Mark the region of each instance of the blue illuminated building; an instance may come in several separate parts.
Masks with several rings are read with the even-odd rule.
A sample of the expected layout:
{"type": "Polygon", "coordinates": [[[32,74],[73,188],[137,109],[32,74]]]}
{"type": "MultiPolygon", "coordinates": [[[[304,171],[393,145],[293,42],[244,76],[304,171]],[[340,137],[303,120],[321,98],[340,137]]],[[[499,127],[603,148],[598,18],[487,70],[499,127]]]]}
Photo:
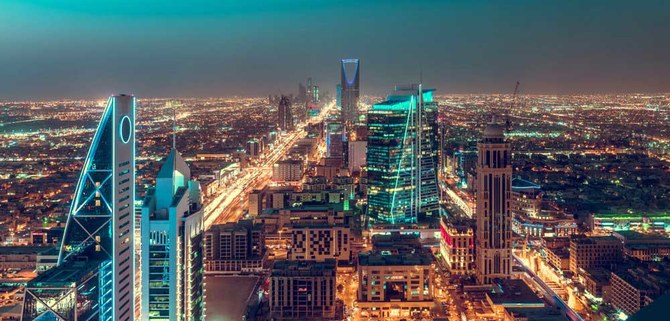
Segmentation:
{"type": "Polygon", "coordinates": [[[57,266],[41,274],[26,285],[22,321],[40,320],[128,320],[141,319],[135,303],[135,253],[133,236],[135,232],[134,207],[135,195],[135,101],[134,96],[121,95],[110,97],[92,141],[79,178],[71,205],[61,246],[57,266]]]}
{"type": "Polygon", "coordinates": [[[437,187],[437,128],[436,119],[437,105],[433,100],[433,90],[423,90],[419,84],[405,87],[397,87],[393,93],[387,97],[387,101],[376,104],[368,111],[368,138],[367,153],[368,189],[368,214],[384,223],[393,224],[402,224],[415,223],[429,216],[438,216],[439,198],[437,187]]]}
{"type": "Polygon", "coordinates": [[[148,190],[142,206],[142,221],[141,225],[142,245],[142,310],[143,320],[178,321],[204,321],[204,297],[203,230],[204,226],[201,196],[199,183],[191,179],[190,169],[178,151],[173,148],[158,174],[155,187],[148,190]]]}
{"type": "Polygon", "coordinates": [[[341,95],[340,93],[341,101],[340,100],[341,108],[341,118],[343,123],[348,124],[353,124],[357,122],[358,118],[358,105],[360,94],[360,81],[359,77],[360,71],[360,64],[359,59],[343,59],[341,62],[341,95]]]}
{"type": "Polygon", "coordinates": [[[343,85],[340,84],[336,85],[336,106],[339,108],[343,107],[342,106],[342,86],[343,85]]]}

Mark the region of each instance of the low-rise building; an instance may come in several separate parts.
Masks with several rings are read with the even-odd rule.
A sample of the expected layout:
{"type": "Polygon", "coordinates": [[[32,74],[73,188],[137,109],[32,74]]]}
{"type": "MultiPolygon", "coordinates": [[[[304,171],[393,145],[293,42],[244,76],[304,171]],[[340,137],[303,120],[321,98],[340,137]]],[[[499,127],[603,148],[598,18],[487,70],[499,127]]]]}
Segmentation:
{"type": "Polygon", "coordinates": [[[290,234],[289,238],[291,245],[288,252],[288,259],[292,260],[311,261],[322,262],[328,259],[334,259],[340,263],[350,265],[352,258],[352,253],[351,249],[352,241],[351,229],[347,226],[315,225],[295,224],[290,227],[290,234]]]}
{"type": "Polygon", "coordinates": [[[359,254],[359,259],[358,275],[359,279],[358,298],[358,303],[363,318],[377,320],[395,317],[402,318],[411,317],[414,312],[428,313],[433,305],[433,284],[432,253],[419,245],[417,237],[395,233],[389,235],[374,235],[373,240],[373,250],[359,254]]]}
{"type": "Polygon", "coordinates": [[[272,208],[265,209],[262,214],[254,218],[254,222],[264,224],[268,234],[277,234],[281,231],[287,231],[290,226],[295,224],[300,225],[349,225],[351,215],[351,211],[348,207],[348,202],[340,203],[334,203],[317,202],[313,203],[303,203],[297,206],[276,209],[272,208]]]}
{"type": "Polygon", "coordinates": [[[333,319],[336,314],[336,260],[327,260],[320,262],[277,260],[273,265],[270,276],[270,284],[269,301],[271,317],[277,320],[326,320],[333,319]]]}
{"type": "Polygon", "coordinates": [[[522,308],[505,308],[505,312],[503,317],[503,321],[569,321],[570,319],[563,313],[558,308],[547,307],[543,308],[536,308],[532,309],[522,308]]]}
{"type": "Polygon", "coordinates": [[[450,220],[443,216],[440,222],[440,231],[441,235],[440,244],[440,252],[446,266],[449,270],[451,274],[457,274],[459,275],[470,274],[474,272],[474,228],[475,222],[472,220],[450,220]]]}
{"type": "Polygon", "coordinates": [[[250,220],[242,220],[236,223],[228,223],[220,225],[213,225],[205,233],[205,270],[210,273],[224,273],[257,272],[261,271],[266,260],[265,237],[264,227],[260,224],[256,224],[250,220]]]}
{"type": "Polygon", "coordinates": [[[273,169],[273,181],[280,182],[297,182],[301,180],[304,172],[303,161],[301,160],[284,160],[278,162],[274,164],[273,169]]]}
{"type": "Polygon", "coordinates": [[[546,258],[548,263],[555,268],[562,271],[570,271],[570,252],[568,248],[564,247],[545,247],[546,258]]]}
{"type": "Polygon", "coordinates": [[[608,295],[608,299],[613,306],[629,316],[633,315],[642,308],[652,303],[658,297],[670,289],[670,263],[665,262],[646,262],[632,266],[618,269],[612,272],[611,277],[611,288],[608,295]]]}
{"type": "Polygon", "coordinates": [[[521,279],[506,279],[492,286],[492,290],[486,293],[486,300],[496,314],[502,317],[505,313],[505,309],[510,308],[535,309],[545,307],[544,301],[538,297],[532,289],[521,279]]]}
{"type": "Polygon", "coordinates": [[[571,238],[570,245],[570,271],[577,274],[581,271],[586,271],[593,268],[608,268],[612,265],[620,261],[623,257],[623,244],[620,240],[613,236],[593,236],[591,237],[576,235],[571,238]]]}

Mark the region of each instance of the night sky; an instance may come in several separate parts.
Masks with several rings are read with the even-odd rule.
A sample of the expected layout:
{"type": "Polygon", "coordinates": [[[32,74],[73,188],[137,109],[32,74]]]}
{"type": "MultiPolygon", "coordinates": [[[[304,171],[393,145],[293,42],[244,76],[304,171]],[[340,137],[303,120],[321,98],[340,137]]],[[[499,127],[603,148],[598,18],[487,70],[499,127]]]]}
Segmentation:
{"type": "Polygon", "coordinates": [[[97,98],[120,92],[132,93],[142,97],[227,96],[264,96],[270,93],[297,92],[297,83],[311,75],[323,89],[332,92],[339,79],[339,59],[351,57],[361,59],[361,87],[363,94],[384,94],[395,84],[416,82],[422,72],[424,82],[438,89],[438,93],[504,93],[513,91],[515,81],[520,80],[522,93],[556,93],[670,92],[670,1],[590,0],[522,0],[363,1],[309,0],[239,1],[217,0],[0,0],[0,99],[97,98]]]}

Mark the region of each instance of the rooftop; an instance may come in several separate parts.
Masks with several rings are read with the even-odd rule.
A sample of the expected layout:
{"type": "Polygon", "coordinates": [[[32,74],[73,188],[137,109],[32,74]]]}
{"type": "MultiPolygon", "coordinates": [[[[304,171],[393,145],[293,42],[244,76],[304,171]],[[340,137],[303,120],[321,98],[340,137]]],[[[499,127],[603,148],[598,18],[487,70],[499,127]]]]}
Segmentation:
{"type": "Polygon", "coordinates": [[[0,249],[0,255],[23,255],[38,254],[42,254],[47,252],[58,247],[52,246],[2,246],[0,249]]]}
{"type": "Polygon", "coordinates": [[[524,308],[505,308],[506,312],[511,315],[515,318],[526,318],[523,320],[534,321],[570,321],[559,309],[550,307],[546,307],[544,308],[536,308],[532,309],[524,308]]]}
{"type": "Polygon", "coordinates": [[[501,305],[505,307],[543,307],[544,303],[523,280],[517,279],[512,279],[508,280],[504,280],[494,286],[492,291],[486,293],[486,295],[494,305],[501,305]]]}

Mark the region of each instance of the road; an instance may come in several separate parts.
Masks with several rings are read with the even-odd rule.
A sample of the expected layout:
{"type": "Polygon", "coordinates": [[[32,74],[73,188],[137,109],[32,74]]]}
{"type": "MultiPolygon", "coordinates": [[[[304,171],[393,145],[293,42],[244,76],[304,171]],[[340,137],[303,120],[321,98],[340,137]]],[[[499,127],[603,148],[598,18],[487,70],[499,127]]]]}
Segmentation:
{"type": "MultiPolygon", "coordinates": [[[[206,231],[213,224],[219,224],[238,221],[248,204],[248,199],[247,195],[252,189],[262,187],[270,181],[272,176],[272,167],[276,162],[280,161],[297,141],[305,137],[307,133],[305,129],[308,123],[297,124],[298,129],[280,138],[279,142],[260,165],[243,169],[235,180],[229,185],[223,187],[217,192],[217,196],[210,202],[204,205],[204,218],[206,231]]],[[[322,122],[335,105],[331,102],[323,107],[319,115],[309,120],[311,124],[322,122]]]]}
{"type": "Polygon", "coordinates": [[[581,316],[568,306],[568,304],[539,277],[528,266],[524,265],[522,260],[521,260],[514,254],[514,259],[537,284],[545,291],[547,295],[547,299],[553,303],[557,307],[572,321],[585,321],[581,316]]]}

